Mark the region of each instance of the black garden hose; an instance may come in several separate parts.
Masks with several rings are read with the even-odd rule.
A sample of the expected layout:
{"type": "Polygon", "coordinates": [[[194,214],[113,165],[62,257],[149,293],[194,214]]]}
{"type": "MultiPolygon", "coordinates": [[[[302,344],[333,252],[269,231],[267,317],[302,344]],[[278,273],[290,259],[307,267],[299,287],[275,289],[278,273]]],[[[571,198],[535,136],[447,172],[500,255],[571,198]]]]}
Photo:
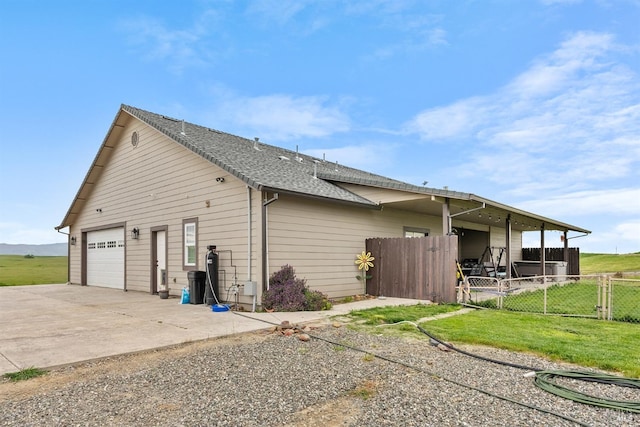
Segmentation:
{"type": "Polygon", "coordinates": [[[553,381],[554,378],[561,377],[585,381],[626,387],[636,389],[640,389],[640,379],[621,377],[608,374],[578,371],[562,370],[544,370],[492,359],[481,356],[462,350],[442,341],[427,331],[419,325],[412,322],[406,322],[415,325],[418,330],[436,342],[443,345],[452,350],[477,359],[489,362],[524,370],[535,372],[535,378],[534,382],[536,386],[552,394],[577,402],[590,405],[636,413],[640,413],[640,401],[621,401],[593,396],[560,385],[553,381]]]}

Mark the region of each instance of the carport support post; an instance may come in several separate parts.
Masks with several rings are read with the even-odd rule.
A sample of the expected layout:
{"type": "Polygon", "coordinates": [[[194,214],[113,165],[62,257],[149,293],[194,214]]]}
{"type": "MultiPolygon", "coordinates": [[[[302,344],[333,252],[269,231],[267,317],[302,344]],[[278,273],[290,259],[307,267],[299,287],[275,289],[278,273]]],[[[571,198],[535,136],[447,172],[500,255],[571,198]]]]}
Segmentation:
{"type": "Polygon", "coordinates": [[[545,276],[546,271],[546,267],[545,265],[546,261],[545,252],[545,226],[543,222],[541,225],[540,231],[541,235],[540,239],[541,245],[540,252],[541,276],[545,276]]]}
{"type": "Polygon", "coordinates": [[[443,235],[447,236],[451,234],[452,231],[451,227],[450,206],[450,199],[445,197],[445,202],[442,206],[442,217],[443,235]]]}
{"type": "Polygon", "coordinates": [[[506,239],[506,279],[512,279],[511,266],[511,236],[512,232],[511,225],[511,214],[507,214],[505,229],[506,239]]]}

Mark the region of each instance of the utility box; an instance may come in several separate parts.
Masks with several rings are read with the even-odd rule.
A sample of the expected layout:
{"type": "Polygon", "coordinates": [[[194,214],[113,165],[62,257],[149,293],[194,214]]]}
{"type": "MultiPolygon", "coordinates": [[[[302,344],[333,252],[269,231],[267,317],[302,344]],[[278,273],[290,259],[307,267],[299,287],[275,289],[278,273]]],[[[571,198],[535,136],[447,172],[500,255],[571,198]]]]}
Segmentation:
{"type": "Polygon", "coordinates": [[[257,283],[258,282],[252,281],[246,281],[243,286],[243,295],[248,296],[252,296],[256,295],[257,283]]]}

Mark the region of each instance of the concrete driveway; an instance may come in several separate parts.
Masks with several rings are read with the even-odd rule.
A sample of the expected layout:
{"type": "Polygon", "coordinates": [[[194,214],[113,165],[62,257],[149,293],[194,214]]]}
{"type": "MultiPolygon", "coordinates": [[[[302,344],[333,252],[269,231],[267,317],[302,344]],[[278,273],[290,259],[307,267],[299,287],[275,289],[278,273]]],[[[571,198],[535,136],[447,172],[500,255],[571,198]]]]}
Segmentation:
{"type": "Polygon", "coordinates": [[[180,304],[177,298],[162,300],[157,296],[136,292],[128,292],[112,289],[61,284],[63,285],[48,285],[0,287],[0,375],[30,367],[47,368],[104,357],[135,352],[195,341],[269,328],[268,322],[279,324],[283,319],[293,323],[328,322],[331,316],[346,314],[353,310],[386,305],[411,305],[422,301],[395,298],[375,299],[337,305],[332,310],[320,312],[271,313],[244,313],[240,316],[231,312],[212,312],[209,306],[202,305],[180,304]]]}

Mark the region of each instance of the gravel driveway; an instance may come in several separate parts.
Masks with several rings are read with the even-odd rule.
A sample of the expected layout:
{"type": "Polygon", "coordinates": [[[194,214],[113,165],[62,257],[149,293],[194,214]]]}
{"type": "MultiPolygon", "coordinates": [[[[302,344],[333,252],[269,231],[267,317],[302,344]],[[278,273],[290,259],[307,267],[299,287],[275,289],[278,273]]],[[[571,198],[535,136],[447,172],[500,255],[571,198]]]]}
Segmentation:
{"type": "MultiPolygon", "coordinates": [[[[410,340],[356,332],[346,327],[327,326],[310,332],[313,338],[309,342],[268,332],[250,333],[134,355],[120,356],[58,369],[43,377],[17,383],[0,382],[0,426],[100,426],[109,425],[132,426],[528,426],[575,426],[580,424],[448,382],[445,378],[553,412],[591,426],[640,426],[640,415],[587,406],[554,396],[535,387],[531,378],[523,378],[523,371],[481,361],[453,352],[444,352],[422,340],[410,340]],[[416,368],[412,368],[350,349],[345,346],[357,347],[416,368]]],[[[562,365],[531,356],[483,347],[463,346],[467,350],[489,357],[523,365],[552,369],[567,369],[569,365],[562,365]]],[[[625,389],[582,384],[592,393],[606,393],[625,400],[640,400],[638,393],[625,389]]]]}

